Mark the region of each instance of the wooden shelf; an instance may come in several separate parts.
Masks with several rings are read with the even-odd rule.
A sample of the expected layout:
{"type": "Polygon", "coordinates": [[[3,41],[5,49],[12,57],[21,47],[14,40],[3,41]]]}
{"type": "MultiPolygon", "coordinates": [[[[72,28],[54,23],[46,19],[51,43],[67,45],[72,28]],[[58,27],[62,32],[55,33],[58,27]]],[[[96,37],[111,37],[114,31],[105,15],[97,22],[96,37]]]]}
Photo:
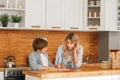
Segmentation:
{"type": "Polygon", "coordinates": [[[93,5],[95,6],[88,6],[88,8],[100,8],[100,6],[99,6],[93,5]]]}

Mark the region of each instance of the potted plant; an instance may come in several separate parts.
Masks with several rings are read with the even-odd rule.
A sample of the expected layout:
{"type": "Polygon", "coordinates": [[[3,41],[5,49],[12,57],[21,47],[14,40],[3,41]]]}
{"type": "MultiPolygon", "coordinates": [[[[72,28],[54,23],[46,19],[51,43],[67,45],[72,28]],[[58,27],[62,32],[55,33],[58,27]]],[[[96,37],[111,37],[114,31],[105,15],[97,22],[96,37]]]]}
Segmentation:
{"type": "Polygon", "coordinates": [[[7,14],[3,14],[0,16],[0,20],[1,22],[3,27],[7,27],[9,20],[9,15],[7,14]]]}
{"type": "Polygon", "coordinates": [[[12,20],[13,24],[14,22],[14,27],[19,27],[19,24],[22,20],[22,16],[14,15],[11,16],[12,20]]]}

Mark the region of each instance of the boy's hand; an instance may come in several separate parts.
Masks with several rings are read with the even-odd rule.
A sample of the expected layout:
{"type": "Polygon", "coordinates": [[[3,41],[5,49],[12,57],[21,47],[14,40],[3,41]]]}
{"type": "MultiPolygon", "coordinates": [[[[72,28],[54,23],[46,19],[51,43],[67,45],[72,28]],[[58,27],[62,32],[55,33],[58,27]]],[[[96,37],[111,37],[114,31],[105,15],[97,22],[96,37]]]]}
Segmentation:
{"type": "Polygon", "coordinates": [[[64,69],[65,67],[65,65],[63,64],[59,64],[54,66],[59,69],[64,69]]]}

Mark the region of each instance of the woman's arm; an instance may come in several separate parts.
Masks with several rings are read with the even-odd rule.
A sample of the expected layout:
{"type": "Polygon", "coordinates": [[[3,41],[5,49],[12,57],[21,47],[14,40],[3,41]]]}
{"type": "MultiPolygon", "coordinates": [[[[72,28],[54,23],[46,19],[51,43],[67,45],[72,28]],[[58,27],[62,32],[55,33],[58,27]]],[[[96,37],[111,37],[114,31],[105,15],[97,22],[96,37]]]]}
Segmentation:
{"type": "Polygon", "coordinates": [[[74,63],[76,68],[80,67],[80,66],[82,63],[83,51],[83,47],[81,45],[78,50],[78,53],[74,53],[74,63]]]}
{"type": "Polygon", "coordinates": [[[58,49],[56,54],[55,65],[60,64],[58,63],[62,63],[62,60],[59,59],[62,58],[63,52],[63,45],[61,45],[58,49]],[[59,62],[59,60],[60,60],[60,61],[59,62]]]}
{"type": "Polygon", "coordinates": [[[73,57],[74,64],[77,64],[78,62],[78,55],[77,54],[79,53],[77,53],[80,47],[79,44],[75,43],[74,47],[74,51],[73,54],[74,52],[73,57]]]}

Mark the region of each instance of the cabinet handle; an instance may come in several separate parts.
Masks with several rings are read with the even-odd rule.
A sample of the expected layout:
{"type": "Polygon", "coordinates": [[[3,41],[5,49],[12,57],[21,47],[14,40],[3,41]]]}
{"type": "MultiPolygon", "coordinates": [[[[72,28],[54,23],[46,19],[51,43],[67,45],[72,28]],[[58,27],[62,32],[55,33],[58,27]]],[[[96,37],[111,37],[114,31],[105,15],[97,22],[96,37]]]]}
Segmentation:
{"type": "Polygon", "coordinates": [[[79,29],[79,27],[69,27],[72,29],[79,29]]]}
{"type": "Polygon", "coordinates": [[[32,26],[32,28],[40,28],[42,26],[32,26]]]}
{"type": "Polygon", "coordinates": [[[52,28],[62,28],[59,26],[52,26],[52,28]]]}
{"type": "Polygon", "coordinates": [[[89,29],[95,29],[95,30],[99,28],[97,27],[91,26],[93,27],[89,27],[89,29]]]}

